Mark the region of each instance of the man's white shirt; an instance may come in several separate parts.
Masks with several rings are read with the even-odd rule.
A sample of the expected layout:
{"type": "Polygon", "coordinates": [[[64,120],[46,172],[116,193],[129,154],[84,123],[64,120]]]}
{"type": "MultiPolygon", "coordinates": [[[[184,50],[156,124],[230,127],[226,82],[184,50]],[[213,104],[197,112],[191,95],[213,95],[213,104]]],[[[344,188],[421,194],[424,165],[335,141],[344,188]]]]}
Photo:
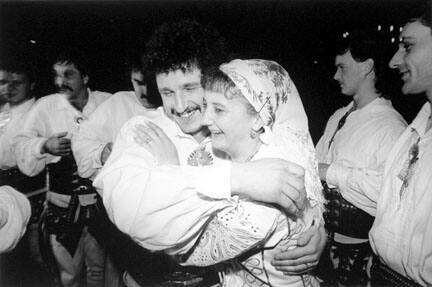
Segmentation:
{"type": "Polygon", "coordinates": [[[26,115],[35,102],[35,98],[31,98],[20,104],[16,106],[10,106],[8,102],[0,108],[0,113],[3,113],[6,117],[3,119],[8,122],[3,123],[0,129],[0,169],[5,170],[17,167],[17,163],[16,158],[14,152],[14,144],[13,140],[16,135],[21,131],[23,122],[26,115]]]}
{"type": "Polygon", "coordinates": [[[380,191],[384,164],[391,149],[406,127],[406,123],[402,117],[392,106],[390,101],[383,98],[378,98],[361,109],[355,110],[349,114],[344,125],[336,134],[329,149],[329,143],[337,127],[340,120],[353,106],[353,102],[337,111],[330,117],[325,130],[316,147],[318,162],[330,164],[327,173],[326,182],[331,186],[336,186],[344,198],[359,208],[375,217],[376,205],[380,191]]]}
{"type": "Polygon", "coordinates": [[[68,132],[67,138],[71,138],[78,128],[81,121],[89,116],[96,108],[100,104],[112,95],[108,93],[88,90],[89,94],[88,101],[82,112],[73,107],[69,102],[65,94],[54,94],[43,97],[38,100],[30,110],[24,121],[21,132],[14,138],[15,148],[15,154],[19,169],[25,174],[29,176],[34,176],[41,172],[47,164],[59,161],[61,157],[45,153],[41,155],[41,150],[42,146],[49,137],[57,133],[68,132]]]}
{"type": "Polygon", "coordinates": [[[106,144],[110,142],[114,143],[118,133],[125,122],[134,116],[139,115],[145,115],[150,121],[154,118],[160,117],[161,111],[145,108],[138,100],[133,91],[124,91],[116,93],[97,108],[87,119],[82,122],[78,131],[74,136],[72,140],[72,149],[77,163],[79,176],[87,178],[94,178],[102,166],[101,159],[102,152],[106,144]]]}
{"type": "Polygon", "coordinates": [[[381,192],[378,202],[375,221],[369,235],[371,245],[374,251],[384,263],[397,272],[414,280],[423,286],[432,286],[432,128],[425,132],[428,120],[431,115],[431,105],[428,101],[423,107],[415,119],[406,129],[398,140],[389,154],[386,162],[381,192]],[[406,170],[409,162],[411,148],[418,140],[418,160],[412,166],[412,175],[405,190],[401,191],[402,182],[401,175],[402,171],[406,170]]]}

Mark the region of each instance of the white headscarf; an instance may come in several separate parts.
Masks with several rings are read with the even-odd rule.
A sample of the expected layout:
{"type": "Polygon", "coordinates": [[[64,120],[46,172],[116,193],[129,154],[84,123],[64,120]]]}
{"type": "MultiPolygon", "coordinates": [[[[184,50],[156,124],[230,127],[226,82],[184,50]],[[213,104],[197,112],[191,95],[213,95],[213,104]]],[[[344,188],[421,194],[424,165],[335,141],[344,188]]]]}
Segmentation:
{"type": "Polygon", "coordinates": [[[280,146],[285,151],[286,159],[302,165],[305,169],[305,185],[308,197],[322,204],[323,200],[322,193],[322,187],[319,178],[315,150],[308,129],[308,120],[297,90],[287,71],[277,63],[272,61],[258,59],[244,60],[237,59],[220,66],[220,70],[227,75],[259,114],[261,119],[264,124],[264,132],[260,136],[261,141],[265,144],[275,144],[280,146]],[[300,153],[290,149],[294,145],[302,149],[300,153]],[[293,143],[293,138],[299,140],[293,143]]]}

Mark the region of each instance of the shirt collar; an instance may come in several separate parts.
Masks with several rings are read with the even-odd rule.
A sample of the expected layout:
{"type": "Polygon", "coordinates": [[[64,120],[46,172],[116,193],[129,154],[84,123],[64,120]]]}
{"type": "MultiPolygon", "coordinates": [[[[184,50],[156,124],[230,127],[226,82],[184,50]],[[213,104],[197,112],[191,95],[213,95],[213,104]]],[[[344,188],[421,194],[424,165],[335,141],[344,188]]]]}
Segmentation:
{"type": "MultiPolygon", "coordinates": [[[[82,113],[81,112],[71,105],[67,98],[67,95],[62,93],[58,93],[55,95],[58,95],[61,99],[58,104],[57,107],[58,110],[72,109],[80,113],[82,113]]],[[[86,104],[83,109],[84,112],[85,107],[86,107],[93,102],[93,98],[94,98],[92,91],[88,88],[87,87],[88,96],[89,94],[88,100],[86,104]]]]}
{"type": "Polygon", "coordinates": [[[428,119],[431,115],[431,104],[430,102],[426,102],[421,109],[416,117],[410,125],[410,126],[412,130],[417,132],[420,136],[421,137],[425,134],[426,124],[427,126],[428,119]]]}
{"type": "MultiPolygon", "coordinates": [[[[369,112],[378,110],[382,108],[386,108],[390,105],[391,107],[391,102],[388,100],[382,97],[378,97],[369,103],[365,106],[360,109],[354,110],[353,113],[358,113],[369,112]]],[[[353,106],[354,102],[352,101],[349,106],[350,109],[353,106]]]]}

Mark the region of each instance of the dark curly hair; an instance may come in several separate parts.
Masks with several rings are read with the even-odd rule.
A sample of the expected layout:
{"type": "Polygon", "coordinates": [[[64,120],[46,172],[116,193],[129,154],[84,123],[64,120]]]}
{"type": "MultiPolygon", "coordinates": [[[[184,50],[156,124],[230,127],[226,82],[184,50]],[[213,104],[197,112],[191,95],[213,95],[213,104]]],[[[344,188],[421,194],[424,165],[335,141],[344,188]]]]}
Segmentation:
{"type": "Polygon", "coordinates": [[[163,73],[180,69],[184,72],[196,67],[202,70],[208,66],[217,65],[224,61],[226,56],[225,47],[225,41],[213,27],[203,25],[190,19],[177,22],[167,22],[158,27],[147,42],[145,55],[143,57],[143,65],[148,69],[154,73],[163,73]]]}
{"type": "Polygon", "coordinates": [[[75,65],[76,69],[83,75],[84,75],[88,76],[90,72],[89,71],[89,67],[90,65],[89,60],[86,55],[84,51],[81,50],[77,47],[68,47],[61,51],[58,55],[54,63],[60,63],[71,64],[75,65]]]}

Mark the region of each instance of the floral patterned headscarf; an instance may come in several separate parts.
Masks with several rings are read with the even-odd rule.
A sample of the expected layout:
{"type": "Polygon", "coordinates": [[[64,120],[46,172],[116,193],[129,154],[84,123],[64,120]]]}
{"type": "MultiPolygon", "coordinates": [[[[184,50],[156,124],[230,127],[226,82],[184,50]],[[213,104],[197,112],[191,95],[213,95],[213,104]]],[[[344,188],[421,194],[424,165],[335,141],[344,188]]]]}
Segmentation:
{"type": "Polygon", "coordinates": [[[308,120],[302,103],[297,90],[287,71],[277,63],[273,61],[257,59],[245,60],[236,59],[228,63],[220,65],[219,69],[228,76],[258,113],[264,124],[264,132],[260,136],[261,141],[265,144],[273,144],[280,147],[284,154],[286,159],[301,165],[305,168],[305,185],[308,197],[321,204],[323,203],[322,192],[322,187],[319,179],[315,151],[308,129],[308,120]]]}
{"type": "Polygon", "coordinates": [[[286,122],[292,129],[304,131],[308,132],[308,122],[307,117],[297,90],[293,82],[284,68],[274,61],[262,60],[258,59],[246,60],[237,59],[220,66],[220,70],[226,74],[235,84],[240,90],[245,97],[252,105],[259,114],[265,126],[272,128],[274,124],[279,125],[286,122]]]}

